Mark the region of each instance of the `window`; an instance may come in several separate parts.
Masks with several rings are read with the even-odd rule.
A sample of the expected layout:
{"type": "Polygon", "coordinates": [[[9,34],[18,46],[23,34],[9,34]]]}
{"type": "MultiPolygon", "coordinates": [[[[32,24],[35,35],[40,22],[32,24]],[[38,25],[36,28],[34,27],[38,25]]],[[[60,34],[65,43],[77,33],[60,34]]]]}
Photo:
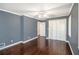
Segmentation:
{"type": "Polygon", "coordinates": [[[49,33],[48,38],[52,39],[65,41],[66,39],[66,19],[58,19],[54,20],[49,20],[49,33]]]}
{"type": "Polygon", "coordinates": [[[70,38],[71,36],[71,14],[69,17],[68,28],[68,34],[70,38]]]}

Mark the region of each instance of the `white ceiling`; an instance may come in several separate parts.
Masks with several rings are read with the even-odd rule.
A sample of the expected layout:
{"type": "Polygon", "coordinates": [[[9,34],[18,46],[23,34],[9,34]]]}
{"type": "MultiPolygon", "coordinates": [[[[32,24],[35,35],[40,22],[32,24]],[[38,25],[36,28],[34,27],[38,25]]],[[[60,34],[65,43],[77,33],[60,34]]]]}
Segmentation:
{"type": "Polygon", "coordinates": [[[73,5],[72,3],[0,3],[0,8],[1,10],[5,10],[9,11],[22,15],[26,15],[26,16],[34,18],[39,19],[52,18],[50,17],[54,18],[52,17],[58,17],[70,15],[69,14],[73,5]]]}

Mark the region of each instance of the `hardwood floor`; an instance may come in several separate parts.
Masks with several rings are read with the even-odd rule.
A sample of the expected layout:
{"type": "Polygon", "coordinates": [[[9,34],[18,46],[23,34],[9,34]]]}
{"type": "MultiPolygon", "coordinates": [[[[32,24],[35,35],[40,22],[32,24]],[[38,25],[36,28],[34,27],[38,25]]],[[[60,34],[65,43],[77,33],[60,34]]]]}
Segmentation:
{"type": "Polygon", "coordinates": [[[65,41],[53,40],[48,40],[48,46],[49,54],[54,55],[68,55],[72,54],[69,46],[68,43],[64,42],[65,41]]]}
{"type": "Polygon", "coordinates": [[[40,42],[43,40],[43,42],[42,42],[43,44],[41,45],[40,44],[38,44],[38,39],[36,39],[24,44],[20,44],[9,48],[2,51],[0,51],[0,53],[1,55],[72,55],[71,50],[70,50],[69,44],[63,41],[59,41],[59,40],[51,40],[51,39],[49,39],[47,40],[45,39],[43,40],[43,37],[42,39],[40,42]],[[40,46],[44,47],[43,50],[39,48],[40,46]],[[44,43],[43,43],[44,42],[44,43]],[[43,45],[44,44],[44,45],[43,45]],[[43,46],[42,45],[43,45],[43,46]],[[39,47],[38,46],[39,46],[39,47]]]}
{"type": "MultiPolygon", "coordinates": [[[[48,46],[44,47],[45,50],[42,50],[36,47],[36,46],[31,46],[31,47],[28,47],[29,50],[30,52],[29,55],[72,55],[71,51],[69,46],[68,43],[65,42],[63,41],[58,41],[58,40],[50,40],[51,41],[51,43],[48,43],[49,45],[48,46]],[[30,54],[30,53],[32,53],[30,54]]],[[[24,54],[27,54],[27,52],[25,51],[24,54]]],[[[48,40],[47,40],[48,41],[48,40]]],[[[27,49],[26,49],[27,50],[27,49]]]]}
{"type": "Polygon", "coordinates": [[[22,54],[22,50],[21,50],[22,48],[22,44],[20,44],[13,46],[2,50],[0,51],[0,55],[21,55],[22,54]]]}

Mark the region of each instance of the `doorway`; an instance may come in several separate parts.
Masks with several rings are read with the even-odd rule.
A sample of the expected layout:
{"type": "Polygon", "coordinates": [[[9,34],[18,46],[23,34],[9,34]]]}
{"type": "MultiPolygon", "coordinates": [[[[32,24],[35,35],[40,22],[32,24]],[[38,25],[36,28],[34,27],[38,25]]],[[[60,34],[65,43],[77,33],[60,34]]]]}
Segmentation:
{"type": "Polygon", "coordinates": [[[46,25],[46,22],[38,22],[37,31],[38,29],[37,34],[41,36],[45,36],[46,35],[45,31],[46,27],[45,29],[46,25]]]}

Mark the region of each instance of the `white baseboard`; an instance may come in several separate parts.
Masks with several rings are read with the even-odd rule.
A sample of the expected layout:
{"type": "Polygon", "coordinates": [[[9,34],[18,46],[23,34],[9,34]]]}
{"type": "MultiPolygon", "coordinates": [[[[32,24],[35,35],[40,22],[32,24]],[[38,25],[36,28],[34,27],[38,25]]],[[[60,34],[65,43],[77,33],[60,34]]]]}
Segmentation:
{"type": "Polygon", "coordinates": [[[14,46],[18,44],[23,43],[23,44],[35,39],[39,37],[35,37],[33,38],[25,41],[21,41],[8,45],[9,46],[4,46],[1,48],[0,49],[1,50],[14,46]]]}
{"type": "Polygon", "coordinates": [[[72,53],[73,56],[74,54],[73,50],[69,41],[66,42],[68,43],[72,53]]]}
{"type": "Polygon", "coordinates": [[[38,36],[31,39],[24,41],[21,43],[26,43],[30,41],[38,38],[38,37],[38,36]]]}
{"type": "Polygon", "coordinates": [[[1,50],[14,46],[23,42],[21,41],[14,43],[7,46],[5,46],[1,48],[0,49],[1,50]]]}

